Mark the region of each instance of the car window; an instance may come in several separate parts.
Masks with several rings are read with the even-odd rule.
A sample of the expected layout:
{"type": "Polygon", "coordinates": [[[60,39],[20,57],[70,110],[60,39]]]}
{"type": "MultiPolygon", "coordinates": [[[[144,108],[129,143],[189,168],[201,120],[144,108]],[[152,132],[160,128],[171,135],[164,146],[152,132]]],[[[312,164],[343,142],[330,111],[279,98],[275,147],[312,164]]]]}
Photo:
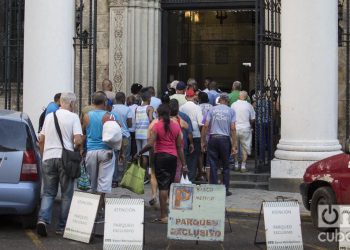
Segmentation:
{"type": "Polygon", "coordinates": [[[6,120],[4,119],[0,119],[0,151],[4,152],[9,151],[23,151],[27,149],[31,148],[31,145],[29,133],[29,129],[25,123],[17,121],[6,120]]]}

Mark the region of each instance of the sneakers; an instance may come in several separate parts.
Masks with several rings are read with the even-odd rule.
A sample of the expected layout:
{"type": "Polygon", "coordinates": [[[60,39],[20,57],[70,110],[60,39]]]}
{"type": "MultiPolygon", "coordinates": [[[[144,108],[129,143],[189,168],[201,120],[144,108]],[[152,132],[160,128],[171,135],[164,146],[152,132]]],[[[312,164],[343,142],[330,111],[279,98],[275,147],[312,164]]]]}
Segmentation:
{"type": "Polygon", "coordinates": [[[63,235],[64,233],[64,229],[56,229],[55,233],[57,234],[55,235],[63,235]]]}
{"type": "Polygon", "coordinates": [[[226,196],[231,196],[232,194],[233,193],[227,190],[226,192],[226,196]]]}
{"type": "Polygon", "coordinates": [[[146,184],[150,183],[150,180],[149,179],[145,179],[144,182],[144,184],[146,184]]]}
{"type": "Polygon", "coordinates": [[[118,186],[118,182],[113,181],[112,184],[112,188],[117,188],[118,186]]]}
{"type": "Polygon", "coordinates": [[[47,237],[47,232],[46,223],[42,221],[38,221],[37,226],[37,234],[43,237],[47,237]]]}

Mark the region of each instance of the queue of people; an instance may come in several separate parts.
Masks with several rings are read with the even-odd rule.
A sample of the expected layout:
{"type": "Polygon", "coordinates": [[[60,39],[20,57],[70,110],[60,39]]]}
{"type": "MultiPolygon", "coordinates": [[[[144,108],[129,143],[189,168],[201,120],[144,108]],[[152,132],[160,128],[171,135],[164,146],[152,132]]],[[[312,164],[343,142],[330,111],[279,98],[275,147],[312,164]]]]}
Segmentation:
{"type": "Polygon", "coordinates": [[[160,204],[160,216],[154,222],[167,223],[167,202],[171,183],[179,183],[182,175],[187,175],[193,184],[197,181],[226,185],[226,196],[233,194],[229,191],[230,158],[234,156],[236,170],[246,171],[246,160],[251,151],[252,133],[251,124],[256,117],[246,91],[241,91],[241,84],[234,81],[232,94],[223,93],[218,90],[216,82],[208,76],[205,80],[206,90],[200,91],[195,79],[190,78],[187,83],[175,81],[170,84],[168,90],[161,98],[157,98],[153,87],[145,87],[137,83],[132,84],[130,97],[121,92],[113,93],[112,84],[108,79],[102,82],[102,91],[98,91],[92,95],[92,104],[82,110],[80,119],[74,112],[76,98],[73,93],[60,93],[60,102],[55,99],[55,104],[60,103],[61,107],[47,114],[40,135],[40,148],[43,155],[44,196],[39,215],[37,229],[38,235],[47,236],[47,226],[51,221],[52,205],[60,183],[62,191],[62,201],[60,218],[56,233],[62,234],[67,218],[74,187],[65,177],[60,161],[62,149],[57,133],[55,133],[54,116],[57,112],[58,122],[62,131],[65,147],[79,149],[84,156],[91,183],[91,191],[102,195],[99,212],[103,214],[105,194],[111,192],[113,188],[117,188],[128,161],[138,160],[148,174],[145,183],[150,182],[152,194],[148,201],[150,205],[160,204]],[[122,130],[122,145],[120,150],[112,150],[102,140],[103,124],[107,121],[116,121],[122,130]],[[218,172],[222,168],[222,178],[218,178],[218,172]],[[242,162],[238,161],[241,154],[242,162]]]}

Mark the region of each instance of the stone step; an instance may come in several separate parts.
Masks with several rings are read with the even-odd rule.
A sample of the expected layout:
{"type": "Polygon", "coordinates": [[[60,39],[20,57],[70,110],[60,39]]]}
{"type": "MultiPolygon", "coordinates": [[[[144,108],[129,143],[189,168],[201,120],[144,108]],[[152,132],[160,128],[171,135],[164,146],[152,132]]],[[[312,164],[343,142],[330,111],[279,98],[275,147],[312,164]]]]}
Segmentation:
{"type": "Polygon", "coordinates": [[[258,182],[268,182],[270,177],[270,174],[268,173],[260,173],[258,174],[253,172],[249,172],[243,173],[231,171],[230,176],[230,180],[233,181],[239,181],[258,182]]]}
{"type": "Polygon", "coordinates": [[[230,181],[230,188],[238,188],[251,189],[255,189],[268,190],[269,184],[268,182],[260,182],[242,181],[230,181]]]}

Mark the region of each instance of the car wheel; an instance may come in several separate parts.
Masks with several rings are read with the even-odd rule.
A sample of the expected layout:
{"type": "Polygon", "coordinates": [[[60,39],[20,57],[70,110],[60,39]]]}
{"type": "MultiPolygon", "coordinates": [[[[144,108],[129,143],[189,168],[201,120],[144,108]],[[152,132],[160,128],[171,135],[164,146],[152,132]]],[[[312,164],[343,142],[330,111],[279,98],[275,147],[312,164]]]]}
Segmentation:
{"type": "Polygon", "coordinates": [[[34,229],[36,226],[38,218],[38,208],[39,207],[35,208],[33,212],[27,215],[22,215],[21,217],[21,221],[23,229],[34,229]]]}
{"type": "Polygon", "coordinates": [[[324,187],[319,188],[312,194],[311,204],[310,208],[312,221],[315,227],[317,227],[319,231],[328,231],[333,229],[331,228],[320,228],[318,225],[318,206],[321,205],[325,205],[336,204],[336,197],[334,192],[331,187],[326,186],[324,187]]]}

